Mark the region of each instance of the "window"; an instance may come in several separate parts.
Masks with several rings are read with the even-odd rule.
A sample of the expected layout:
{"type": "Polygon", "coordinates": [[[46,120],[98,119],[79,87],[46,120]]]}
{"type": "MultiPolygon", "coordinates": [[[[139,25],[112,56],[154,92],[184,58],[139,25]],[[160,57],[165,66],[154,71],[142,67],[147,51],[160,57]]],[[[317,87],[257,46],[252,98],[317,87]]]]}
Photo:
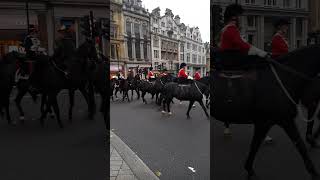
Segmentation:
{"type": "Polygon", "coordinates": [[[201,60],[202,60],[200,55],[198,55],[198,64],[201,64],[201,60]]]}
{"type": "Polygon", "coordinates": [[[199,45],[198,50],[200,53],[201,51],[201,47],[199,45]]]}
{"type": "Polygon", "coordinates": [[[180,45],[180,51],[184,51],[184,44],[182,42],[180,45]]]}
{"type": "Polygon", "coordinates": [[[131,39],[128,39],[127,44],[128,51],[128,55],[129,59],[130,59],[134,58],[132,56],[132,43],[131,39]]]}
{"type": "Polygon", "coordinates": [[[116,46],[117,45],[113,44],[111,46],[111,58],[114,59],[116,58],[115,52],[116,50],[116,46]]]}
{"type": "Polygon", "coordinates": [[[158,38],[154,38],[153,41],[153,46],[155,47],[159,47],[159,39],[158,38]]]}
{"type": "Polygon", "coordinates": [[[197,61],[197,55],[194,55],[193,53],[192,58],[192,63],[196,63],[197,61]]]}
{"type": "Polygon", "coordinates": [[[193,51],[197,51],[197,45],[195,44],[191,45],[193,46],[192,50],[193,48],[193,51]]]}
{"type": "Polygon", "coordinates": [[[187,53],[187,61],[189,64],[190,60],[190,53],[187,53]]]}
{"type": "Polygon", "coordinates": [[[145,41],[143,45],[144,59],[147,60],[148,58],[147,49],[148,51],[147,45],[147,41],[145,41]]]}
{"type": "Polygon", "coordinates": [[[154,50],[154,58],[159,58],[159,51],[158,50],[154,50]]]}
{"type": "Polygon", "coordinates": [[[135,44],[136,58],[139,59],[141,58],[140,44],[140,41],[138,40],[136,40],[135,44]]]}
{"type": "Polygon", "coordinates": [[[187,43],[187,49],[190,49],[190,43],[187,43]]]}
{"type": "Polygon", "coordinates": [[[140,25],[136,23],[134,23],[134,32],[136,37],[139,38],[140,38],[140,25]]]}
{"type": "Polygon", "coordinates": [[[112,24],[110,28],[110,37],[112,38],[116,38],[117,36],[117,26],[114,24],[112,24]]]}
{"type": "Polygon", "coordinates": [[[284,0],[284,7],[290,7],[290,1],[292,0],[284,0]]]}
{"type": "Polygon", "coordinates": [[[253,42],[253,37],[255,37],[251,34],[249,34],[248,37],[248,43],[252,44],[253,42]]]}
{"type": "Polygon", "coordinates": [[[302,18],[301,20],[300,18],[296,20],[296,31],[297,37],[302,37],[302,31],[303,27],[302,18]]]}
{"type": "Polygon", "coordinates": [[[182,54],[180,54],[180,61],[181,59],[184,63],[184,55],[182,54]]]}
{"type": "Polygon", "coordinates": [[[161,32],[164,36],[165,33],[163,29],[161,32]]]}
{"type": "Polygon", "coordinates": [[[165,22],[161,22],[161,26],[164,27],[165,27],[165,22]]]}
{"type": "Polygon", "coordinates": [[[296,8],[301,8],[301,0],[296,0],[296,8]]]}
{"type": "Polygon", "coordinates": [[[255,27],[255,16],[247,16],[247,22],[249,27],[255,27]]]}
{"type": "Polygon", "coordinates": [[[127,21],[126,24],[126,31],[128,36],[131,36],[131,22],[127,21]]]}
{"type": "Polygon", "coordinates": [[[148,32],[148,29],[146,25],[143,25],[142,28],[143,36],[147,36],[148,32]]]}
{"type": "Polygon", "coordinates": [[[114,16],[113,11],[110,11],[110,20],[113,21],[114,20],[114,16]]]}

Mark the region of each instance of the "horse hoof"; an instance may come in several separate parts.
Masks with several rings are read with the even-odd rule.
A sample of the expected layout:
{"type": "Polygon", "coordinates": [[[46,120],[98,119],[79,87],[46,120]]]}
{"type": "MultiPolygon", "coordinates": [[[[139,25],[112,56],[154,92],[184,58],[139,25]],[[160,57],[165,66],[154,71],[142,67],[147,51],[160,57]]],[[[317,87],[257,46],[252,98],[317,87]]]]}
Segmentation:
{"type": "Polygon", "coordinates": [[[311,180],[320,180],[320,176],[318,174],[314,174],[314,176],[313,174],[311,180]]]}
{"type": "Polygon", "coordinates": [[[17,126],[17,122],[15,121],[13,121],[8,124],[14,127],[17,126]]]}
{"type": "Polygon", "coordinates": [[[161,112],[162,114],[166,114],[166,111],[162,110],[161,112]]]}
{"type": "Polygon", "coordinates": [[[24,116],[20,116],[19,119],[20,121],[24,121],[25,119],[25,117],[24,116]]]}
{"type": "Polygon", "coordinates": [[[225,128],[224,133],[225,136],[231,136],[232,133],[231,132],[229,128],[225,128]]]}
{"type": "Polygon", "coordinates": [[[172,112],[170,112],[167,114],[171,116],[172,114],[172,112]]]}
{"type": "Polygon", "coordinates": [[[249,170],[251,171],[248,171],[247,179],[250,180],[259,180],[259,178],[253,170],[249,170]]]}
{"type": "Polygon", "coordinates": [[[191,116],[187,115],[187,119],[190,119],[190,117],[191,116]]]}

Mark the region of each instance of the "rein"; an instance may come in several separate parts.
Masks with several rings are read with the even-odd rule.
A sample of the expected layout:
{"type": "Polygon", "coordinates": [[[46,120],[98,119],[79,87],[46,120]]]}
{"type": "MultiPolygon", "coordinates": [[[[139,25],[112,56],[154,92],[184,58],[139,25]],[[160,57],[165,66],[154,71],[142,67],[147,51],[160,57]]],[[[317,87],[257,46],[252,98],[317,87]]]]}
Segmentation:
{"type": "MultiPolygon", "coordinates": [[[[298,104],[292,97],[285,86],[284,85],[277,72],[273,64],[270,64],[270,67],[272,71],[275,76],[276,79],[280,85],[282,89],[290,101],[295,105],[297,109],[298,115],[302,120],[308,123],[314,121],[316,117],[320,110],[320,103],[318,103],[316,110],[313,114],[312,118],[310,119],[308,119],[303,116],[303,112],[301,103],[298,104]]],[[[303,78],[309,81],[312,81],[312,79],[303,74],[296,71],[291,68],[288,67],[281,64],[277,62],[275,63],[277,63],[281,65],[281,68],[287,68],[284,70],[286,70],[300,76],[301,77],[305,77],[303,78]]],[[[276,61],[272,61],[268,60],[268,61],[273,62],[275,62],[276,61]]]]}
{"type": "Polygon", "coordinates": [[[203,94],[199,88],[195,80],[194,83],[197,89],[200,93],[203,97],[204,95],[203,94]]]}

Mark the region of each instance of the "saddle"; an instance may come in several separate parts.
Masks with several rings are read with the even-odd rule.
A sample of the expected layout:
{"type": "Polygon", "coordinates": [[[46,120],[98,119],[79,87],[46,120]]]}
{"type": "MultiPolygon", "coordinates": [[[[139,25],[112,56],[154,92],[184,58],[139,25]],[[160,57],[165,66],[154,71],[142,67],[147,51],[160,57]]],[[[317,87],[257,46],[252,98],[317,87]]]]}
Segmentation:
{"type": "Polygon", "coordinates": [[[215,92],[216,92],[215,97],[219,96],[219,99],[222,100],[228,104],[235,104],[240,105],[242,101],[247,100],[245,99],[249,98],[252,93],[254,84],[257,79],[257,71],[255,70],[251,70],[249,71],[216,71],[214,74],[215,92]]]}

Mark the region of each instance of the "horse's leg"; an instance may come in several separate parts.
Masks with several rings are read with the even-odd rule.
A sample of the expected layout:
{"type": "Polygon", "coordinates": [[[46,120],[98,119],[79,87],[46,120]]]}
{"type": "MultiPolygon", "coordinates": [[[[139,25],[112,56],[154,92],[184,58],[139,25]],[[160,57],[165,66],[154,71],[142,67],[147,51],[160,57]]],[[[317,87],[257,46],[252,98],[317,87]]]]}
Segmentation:
{"type": "Polygon", "coordinates": [[[142,91],[142,95],[141,95],[144,103],[147,104],[147,102],[144,97],[146,94],[146,92],[144,91],[142,91]]]}
{"type": "Polygon", "coordinates": [[[172,98],[168,98],[166,103],[167,103],[168,114],[171,115],[172,115],[172,112],[170,110],[170,104],[172,100],[172,98]]]}
{"type": "Polygon", "coordinates": [[[85,99],[87,103],[88,107],[89,115],[88,114],[89,119],[92,119],[90,120],[94,119],[94,108],[91,106],[93,106],[92,102],[94,102],[90,100],[90,98],[89,94],[84,87],[80,87],[79,90],[85,99]]]}
{"type": "Polygon", "coordinates": [[[69,113],[68,111],[69,118],[69,122],[72,123],[73,108],[74,104],[74,98],[75,90],[73,89],[69,89],[69,113]]]}
{"type": "Polygon", "coordinates": [[[320,144],[317,142],[313,135],[313,131],[314,121],[311,121],[307,123],[306,139],[306,143],[307,142],[313,147],[319,147],[320,144]]]}
{"type": "Polygon", "coordinates": [[[189,103],[187,114],[187,118],[190,119],[190,114],[189,114],[192,107],[195,101],[193,100],[192,99],[189,103]]]}
{"type": "Polygon", "coordinates": [[[129,90],[127,90],[126,93],[127,99],[129,103],[130,101],[129,94],[129,90]]]}
{"type": "Polygon", "coordinates": [[[134,94],[134,89],[132,87],[131,92],[131,100],[133,100],[133,94],[134,96],[133,92],[134,94]]]}
{"type": "Polygon", "coordinates": [[[162,104],[163,108],[162,112],[163,114],[166,113],[166,99],[164,97],[163,100],[162,104]]]}
{"type": "Polygon", "coordinates": [[[94,87],[92,83],[93,82],[89,82],[88,90],[88,94],[91,106],[92,107],[92,111],[93,115],[92,116],[94,115],[96,111],[95,96],[94,87]]]}
{"type": "Polygon", "coordinates": [[[269,131],[271,127],[270,125],[262,124],[258,124],[260,125],[255,124],[254,129],[254,135],[252,140],[249,154],[245,164],[245,169],[247,170],[249,178],[251,178],[256,175],[253,169],[253,164],[254,160],[259,148],[261,145],[268,131],[269,131]]]}
{"type": "Polygon", "coordinates": [[[50,102],[48,98],[47,100],[47,94],[43,93],[42,95],[41,102],[41,112],[40,123],[43,128],[44,126],[44,119],[46,118],[47,114],[50,110],[51,106],[51,102],[50,102]],[[44,105],[46,105],[46,109],[44,111],[44,105]]]}
{"type": "Polygon", "coordinates": [[[24,96],[27,92],[27,89],[18,89],[18,93],[15,99],[15,103],[18,110],[20,114],[20,117],[19,118],[21,123],[23,124],[24,122],[25,117],[23,116],[25,115],[21,105],[21,101],[24,96]]]}
{"type": "Polygon", "coordinates": [[[63,128],[63,126],[62,122],[60,118],[60,113],[58,104],[57,99],[57,94],[53,94],[49,95],[49,102],[51,102],[52,106],[56,116],[58,123],[60,128],[63,128]]]}
{"type": "Polygon", "coordinates": [[[286,124],[281,126],[294,144],[298,150],[304,161],[305,166],[307,170],[313,178],[319,178],[319,175],[316,170],[313,163],[310,158],[308,154],[306,146],[303,141],[303,140],[300,135],[297,127],[294,121],[289,121],[291,122],[287,123],[286,124]]]}
{"type": "Polygon", "coordinates": [[[136,89],[137,95],[138,96],[137,98],[139,101],[140,97],[140,93],[139,89],[136,89]]]}
{"type": "Polygon", "coordinates": [[[204,104],[202,100],[198,101],[205,113],[207,118],[209,119],[209,115],[204,104]]]}
{"type": "Polygon", "coordinates": [[[6,99],[5,106],[6,117],[9,125],[16,125],[16,122],[12,122],[11,119],[9,107],[10,98],[9,95],[6,99]]]}

